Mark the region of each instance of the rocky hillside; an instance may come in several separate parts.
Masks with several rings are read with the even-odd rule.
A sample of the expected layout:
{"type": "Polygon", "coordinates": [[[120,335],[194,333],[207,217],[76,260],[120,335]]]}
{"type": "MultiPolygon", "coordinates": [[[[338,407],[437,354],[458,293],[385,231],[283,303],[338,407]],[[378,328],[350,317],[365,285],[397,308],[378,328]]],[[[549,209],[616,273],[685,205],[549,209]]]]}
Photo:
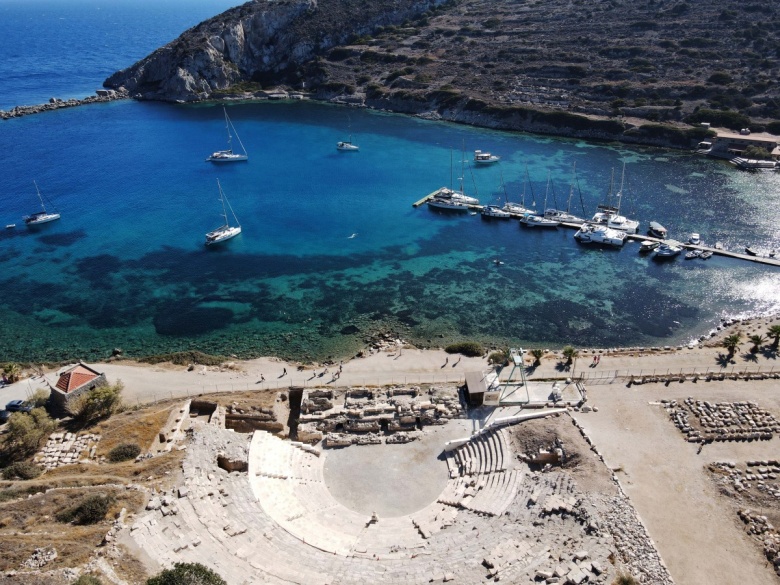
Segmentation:
{"type": "Polygon", "coordinates": [[[311,91],[317,97],[489,126],[650,143],[686,146],[701,136],[687,125],[705,120],[724,127],[780,130],[780,5],[736,0],[712,0],[704,3],[670,0],[451,0],[445,4],[436,1],[390,0],[258,0],[230,10],[184,33],[180,38],[106,81],[107,87],[124,88],[143,98],[188,101],[254,93],[272,87],[311,91]]]}

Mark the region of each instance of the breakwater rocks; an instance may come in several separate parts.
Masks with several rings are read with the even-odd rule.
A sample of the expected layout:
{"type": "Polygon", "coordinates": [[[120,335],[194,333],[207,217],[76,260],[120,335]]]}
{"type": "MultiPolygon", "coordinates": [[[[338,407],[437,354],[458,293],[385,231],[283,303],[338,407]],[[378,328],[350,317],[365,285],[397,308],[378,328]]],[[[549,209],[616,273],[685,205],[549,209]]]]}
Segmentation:
{"type": "Polygon", "coordinates": [[[49,102],[44,104],[25,106],[17,106],[8,111],[0,110],[0,119],[5,120],[43,112],[95,103],[101,103],[129,98],[128,92],[121,90],[105,89],[97,90],[96,95],[86,97],[82,99],[72,99],[64,100],[57,98],[50,98],[49,102]]]}

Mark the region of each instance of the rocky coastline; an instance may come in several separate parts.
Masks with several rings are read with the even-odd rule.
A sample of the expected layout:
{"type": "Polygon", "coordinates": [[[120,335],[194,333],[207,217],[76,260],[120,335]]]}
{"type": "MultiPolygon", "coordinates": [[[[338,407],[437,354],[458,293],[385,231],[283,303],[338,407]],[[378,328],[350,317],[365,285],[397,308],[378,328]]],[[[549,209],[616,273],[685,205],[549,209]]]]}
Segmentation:
{"type": "Polygon", "coordinates": [[[128,99],[129,95],[126,91],[107,89],[98,89],[95,95],[89,96],[82,99],[72,99],[64,100],[52,97],[49,102],[44,104],[16,106],[10,110],[0,110],[0,119],[7,120],[44,112],[90,104],[107,102],[119,100],[128,99]]]}

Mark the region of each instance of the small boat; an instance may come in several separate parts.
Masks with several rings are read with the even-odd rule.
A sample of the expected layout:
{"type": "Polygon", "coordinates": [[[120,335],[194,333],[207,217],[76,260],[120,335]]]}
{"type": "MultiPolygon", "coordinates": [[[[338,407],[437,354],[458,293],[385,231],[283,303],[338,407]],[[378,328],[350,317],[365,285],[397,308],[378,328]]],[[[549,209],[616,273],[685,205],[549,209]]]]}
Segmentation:
{"type": "Polygon", "coordinates": [[[685,255],[685,259],[693,259],[701,257],[702,251],[698,250],[690,250],[692,251],[688,251],[685,255]]]}
{"type": "Polygon", "coordinates": [[[655,251],[654,258],[662,259],[675,257],[681,253],[683,248],[679,244],[678,242],[672,241],[670,240],[659,245],[655,251]]]}
{"type": "Polygon", "coordinates": [[[487,205],[482,208],[481,213],[483,217],[488,217],[505,219],[509,219],[511,216],[510,212],[496,205],[487,205]]]}
{"type": "Polygon", "coordinates": [[[659,223],[654,221],[649,223],[648,232],[649,235],[663,239],[667,237],[668,233],[666,228],[659,223]]]}
{"type": "Polygon", "coordinates": [[[650,240],[646,240],[641,242],[639,252],[642,253],[646,253],[656,249],[660,246],[660,242],[650,240]]]}
{"type": "Polygon", "coordinates": [[[700,235],[699,233],[691,233],[688,242],[693,245],[699,245],[701,244],[701,240],[700,235]]]}
{"type": "Polygon", "coordinates": [[[248,157],[247,153],[233,125],[228,116],[225,108],[223,108],[228,141],[228,148],[225,150],[216,151],[204,160],[208,162],[217,162],[215,163],[232,162],[247,161],[248,157]],[[233,152],[232,145],[232,139],[231,128],[239,143],[244,154],[233,152]]]}
{"type": "MultiPolygon", "coordinates": [[[[633,234],[637,233],[639,226],[639,221],[630,219],[625,216],[620,215],[620,211],[623,195],[623,189],[625,173],[625,165],[624,163],[620,189],[616,194],[617,202],[617,208],[610,205],[597,205],[599,211],[593,215],[592,223],[604,224],[613,229],[624,231],[629,234],[633,234]]],[[[610,195],[609,199],[611,200],[612,185],[614,181],[611,181],[610,191],[610,195]]]]}
{"type": "Polygon", "coordinates": [[[474,162],[481,165],[490,164],[500,161],[500,157],[487,152],[484,152],[480,150],[474,150],[474,162]]]}
{"type": "Polygon", "coordinates": [[[758,251],[751,247],[746,247],[745,249],[745,253],[751,256],[758,256],[758,251]]]}
{"type": "Polygon", "coordinates": [[[560,225],[560,221],[529,213],[525,213],[519,220],[521,224],[530,227],[556,228],[560,225]]]}
{"type": "Polygon", "coordinates": [[[704,260],[706,260],[713,256],[714,252],[707,250],[702,252],[701,253],[699,257],[704,260]]]}
{"type": "Polygon", "coordinates": [[[495,264],[501,266],[499,265],[504,265],[504,262],[497,259],[494,259],[493,262],[495,264]]]}
{"type": "Polygon", "coordinates": [[[518,215],[523,215],[529,213],[534,213],[534,211],[525,206],[525,198],[526,186],[530,183],[528,174],[528,170],[526,166],[526,178],[523,184],[523,190],[521,203],[509,202],[508,197],[503,180],[503,174],[502,177],[502,187],[504,188],[505,196],[505,202],[503,209],[511,214],[518,215]]]}
{"type": "Polygon", "coordinates": [[[217,180],[219,192],[223,210],[222,216],[225,222],[222,226],[206,234],[206,238],[205,245],[213,245],[233,238],[241,233],[242,229],[230,204],[221,188],[219,180],[217,180]],[[230,209],[237,226],[230,226],[226,211],[226,205],[230,209]]]}
{"type": "Polygon", "coordinates": [[[468,212],[470,208],[468,204],[457,200],[435,197],[428,200],[427,205],[431,208],[441,210],[459,212],[468,212]]]}
{"type": "Polygon", "coordinates": [[[35,188],[42,208],[41,212],[34,213],[23,218],[27,226],[34,226],[43,224],[60,219],[60,214],[56,210],[52,212],[47,211],[44,203],[44,199],[37,186],[37,182],[34,181],[35,188]]]}
{"type": "Polygon", "coordinates": [[[5,229],[12,229],[16,227],[16,224],[7,224],[5,227],[5,229]]]}
{"type": "Polygon", "coordinates": [[[339,141],[336,146],[337,150],[342,151],[353,151],[351,152],[359,151],[359,146],[354,144],[353,144],[351,140],[352,137],[351,134],[348,141],[339,141]]]}
{"type": "Polygon", "coordinates": [[[584,243],[590,243],[607,245],[615,247],[622,247],[628,234],[622,231],[613,229],[603,225],[585,224],[574,234],[574,238],[579,242],[584,243]]]}

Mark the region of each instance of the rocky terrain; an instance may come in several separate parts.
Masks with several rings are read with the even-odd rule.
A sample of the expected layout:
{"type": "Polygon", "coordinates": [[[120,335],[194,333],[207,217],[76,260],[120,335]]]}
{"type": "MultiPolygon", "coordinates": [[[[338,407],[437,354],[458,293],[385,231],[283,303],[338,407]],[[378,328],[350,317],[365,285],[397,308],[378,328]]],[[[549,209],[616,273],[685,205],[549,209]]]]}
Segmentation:
{"type": "Polygon", "coordinates": [[[108,88],[125,89],[138,98],[180,101],[259,96],[267,89],[306,90],[312,97],[498,128],[686,147],[701,137],[703,131],[689,126],[701,121],[736,129],[746,127],[780,133],[780,106],[777,77],[780,61],[780,13],[775,5],[721,0],[697,4],[675,0],[596,0],[504,1],[464,0],[448,2],[401,0],[392,3],[369,3],[358,0],[255,1],[236,7],[193,28],[173,42],[105,81],[108,88]]]}

